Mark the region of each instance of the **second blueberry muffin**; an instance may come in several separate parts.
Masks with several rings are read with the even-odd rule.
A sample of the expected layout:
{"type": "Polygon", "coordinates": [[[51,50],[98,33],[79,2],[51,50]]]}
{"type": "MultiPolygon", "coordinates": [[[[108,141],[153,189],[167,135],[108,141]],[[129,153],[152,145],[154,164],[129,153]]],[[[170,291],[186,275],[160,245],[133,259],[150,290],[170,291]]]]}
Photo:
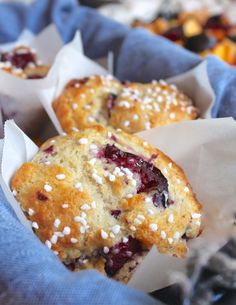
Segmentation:
{"type": "Polygon", "coordinates": [[[193,105],[191,100],[173,85],[169,85],[164,81],[154,81],[150,84],[132,83],[122,83],[110,76],[91,76],[87,78],[79,80],[73,80],[67,84],[60,96],[53,102],[53,108],[64,131],[69,132],[77,129],[82,130],[100,124],[106,127],[109,126],[117,129],[121,129],[129,133],[135,133],[162,125],[166,125],[186,120],[196,119],[198,114],[197,110],[193,105]]]}

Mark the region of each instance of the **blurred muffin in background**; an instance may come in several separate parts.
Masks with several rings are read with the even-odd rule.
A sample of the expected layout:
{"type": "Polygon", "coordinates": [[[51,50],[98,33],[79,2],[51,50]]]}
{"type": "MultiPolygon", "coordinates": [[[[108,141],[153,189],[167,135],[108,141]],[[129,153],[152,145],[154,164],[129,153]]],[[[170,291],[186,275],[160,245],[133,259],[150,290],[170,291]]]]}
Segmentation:
{"type": "Polygon", "coordinates": [[[18,46],[11,51],[5,52],[0,53],[0,69],[1,69],[23,79],[37,79],[44,78],[47,74],[50,67],[48,65],[44,65],[38,58],[36,52],[33,48],[29,48],[28,46],[18,46]]]}

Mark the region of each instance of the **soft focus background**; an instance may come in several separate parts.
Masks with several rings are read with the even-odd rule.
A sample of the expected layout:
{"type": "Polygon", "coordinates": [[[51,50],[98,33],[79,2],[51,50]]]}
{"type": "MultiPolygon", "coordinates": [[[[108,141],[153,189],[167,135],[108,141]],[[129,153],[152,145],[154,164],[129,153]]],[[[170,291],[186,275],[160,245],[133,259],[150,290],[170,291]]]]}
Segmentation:
{"type": "MultiPolygon", "coordinates": [[[[128,27],[120,25],[97,15],[94,11],[76,6],[73,1],[51,0],[46,4],[46,0],[38,0],[37,13],[33,10],[26,12],[25,8],[18,8],[18,13],[10,17],[6,27],[5,16],[0,8],[1,42],[15,40],[25,25],[37,33],[51,22],[55,22],[65,42],[69,41],[73,36],[76,29],[81,29],[86,54],[92,58],[106,56],[108,51],[115,51],[116,75],[120,78],[141,81],[148,81],[155,78],[166,78],[186,71],[194,67],[201,62],[201,58],[194,54],[181,48],[161,37],[152,35],[141,29],[130,30],[128,27]]],[[[76,305],[81,304],[126,304],[151,305],[155,302],[145,295],[109,281],[92,272],[88,274],[82,273],[78,275],[68,273],[47,249],[23,229],[8,210],[8,206],[3,197],[0,192],[0,294],[0,304],[7,305],[29,304],[22,301],[27,298],[33,300],[32,305],[55,304],[65,305],[70,304],[76,305]],[[38,250],[42,251],[42,256],[37,258],[38,250]],[[7,233],[11,240],[4,239],[7,233]],[[8,299],[14,294],[15,300],[8,299]],[[27,270],[30,262],[31,270],[27,270]],[[18,282],[14,279],[19,275],[18,282]],[[31,285],[28,284],[33,278],[31,285]]],[[[80,4],[95,7],[101,14],[127,25],[131,24],[134,19],[139,18],[146,21],[151,20],[156,17],[158,10],[170,10],[174,9],[193,10],[208,6],[214,14],[223,10],[232,20],[236,22],[236,1],[198,0],[174,0],[134,0],[106,1],[80,0],[80,4]]],[[[207,59],[207,71],[216,96],[215,106],[212,113],[213,117],[236,116],[236,109],[235,105],[236,97],[235,87],[236,81],[236,70],[215,57],[211,56],[207,59]]],[[[201,281],[200,291],[209,287],[204,293],[215,293],[214,300],[221,299],[215,304],[228,305],[235,305],[236,293],[235,294],[236,280],[231,279],[225,295],[225,286],[219,291],[213,291],[209,285],[214,282],[209,279],[215,269],[209,266],[208,274],[201,281]],[[223,295],[224,299],[219,298],[223,295]]],[[[174,305],[181,304],[177,287],[173,287],[155,293],[156,297],[167,304],[174,305]]],[[[221,270],[229,280],[229,271],[233,267],[227,262],[221,270]]],[[[236,242],[234,241],[228,251],[232,256],[236,257],[236,242]]],[[[32,3],[37,1],[27,0],[0,0],[5,3],[16,2],[32,3]]],[[[209,305],[213,303],[204,297],[201,301],[190,304],[209,305]]],[[[219,278],[219,269],[215,273],[219,278]]],[[[231,260],[235,267],[235,261],[231,260]]]]}

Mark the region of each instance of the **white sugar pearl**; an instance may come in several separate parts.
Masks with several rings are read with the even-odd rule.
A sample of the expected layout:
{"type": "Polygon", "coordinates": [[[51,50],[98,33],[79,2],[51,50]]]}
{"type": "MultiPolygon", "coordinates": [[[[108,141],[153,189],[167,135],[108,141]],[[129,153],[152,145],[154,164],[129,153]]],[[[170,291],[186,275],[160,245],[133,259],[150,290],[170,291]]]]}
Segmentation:
{"type": "Polygon", "coordinates": [[[148,209],[148,212],[150,215],[154,215],[154,211],[152,209],[148,209]]]}
{"type": "Polygon", "coordinates": [[[58,239],[58,236],[54,234],[51,238],[50,240],[52,244],[56,244],[58,239]]]}
{"type": "Polygon", "coordinates": [[[50,184],[45,184],[44,186],[44,190],[47,192],[51,192],[52,190],[52,186],[48,185],[50,184]]]}
{"type": "Polygon", "coordinates": [[[130,124],[130,122],[128,121],[124,121],[123,125],[126,127],[128,127],[130,124]]]}
{"type": "Polygon", "coordinates": [[[54,223],[54,227],[58,228],[61,222],[60,219],[56,218],[58,219],[55,219],[54,223]]]}
{"type": "Polygon", "coordinates": [[[113,181],[117,180],[116,179],[115,175],[110,174],[109,177],[109,181],[113,182],[113,181]]]}
{"type": "Polygon", "coordinates": [[[91,209],[90,205],[86,204],[84,204],[79,208],[82,210],[90,210],[91,209]]]}
{"type": "Polygon", "coordinates": [[[45,243],[46,246],[50,249],[51,249],[52,245],[50,241],[46,240],[45,243]]]}
{"type": "Polygon", "coordinates": [[[150,197],[146,197],[145,200],[146,203],[152,203],[152,198],[150,197]]]}
{"type": "Polygon", "coordinates": [[[70,206],[66,203],[64,203],[63,205],[62,203],[62,208],[65,209],[69,207],[70,206]]]}
{"type": "Polygon", "coordinates": [[[86,219],[80,216],[75,216],[74,219],[75,222],[79,222],[80,223],[84,226],[88,225],[87,224],[87,221],[85,220],[86,219]]]}
{"type": "Polygon", "coordinates": [[[155,230],[156,232],[158,228],[157,224],[153,223],[152,222],[149,226],[150,230],[154,232],[155,230]]]}
{"type": "Polygon", "coordinates": [[[37,222],[32,222],[32,227],[36,229],[39,229],[39,226],[37,222]]]}
{"type": "Polygon", "coordinates": [[[105,246],[103,249],[103,251],[105,254],[109,253],[109,248],[105,246]]]}
{"type": "Polygon", "coordinates": [[[79,182],[78,181],[75,185],[75,188],[81,192],[83,191],[83,188],[81,183],[79,182]]]}
{"type": "Polygon", "coordinates": [[[34,213],[34,210],[30,208],[28,209],[28,213],[31,217],[34,213]]]}
{"type": "Polygon", "coordinates": [[[102,239],[107,239],[108,237],[107,231],[106,233],[104,230],[101,230],[101,235],[102,239]]]}
{"type": "Polygon", "coordinates": [[[115,234],[118,234],[120,231],[120,225],[114,225],[111,230],[113,230],[111,231],[115,234]]]}
{"type": "Polygon", "coordinates": [[[171,213],[168,217],[168,221],[169,223],[173,223],[174,219],[174,215],[172,214],[171,213]]]}
{"type": "Polygon", "coordinates": [[[133,180],[129,180],[131,181],[131,185],[134,186],[138,185],[137,184],[137,181],[135,179],[131,179],[133,180]]]}
{"type": "Polygon", "coordinates": [[[189,188],[188,187],[184,187],[184,191],[187,192],[189,192],[189,188]]]}
{"type": "Polygon", "coordinates": [[[86,228],[84,227],[80,227],[80,233],[83,234],[86,232],[86,228]]]}
{"type": "Polygon", "coordinates": [[[65,226],[62,233],[65,235],[69,235],[71,231],[70,227],[66,226],[66,228],[65,226]]]}
{"type": "Polygon", "coordinates": [[[66,174],[58,174],[57,176],[56,174],[56,179],[59,180],[64,180],[66,176],[64,175],[66,174]]]}
{"type": "Polygon", "coordinates": [[[180,237],[180,233],[176,231],[174,234],[174,239],[179,239],[180,237]]]}
{"type": "Polygon", "coordinates": [[[144,215],[140,214],[138,214],[137,217],[138,218],[142,220],[146,220],[145,219],[144,215]]]}
{"type": "Polygon", "coordinates": [[[124,242],[122,243],[127,243],[129,239],[127,237],[123,237],[122,241],[124,242]]]}
{"type": "Polygon", "coordinates": [[[135,217],[134,222],[136,225],[140,225],[142,223],[140,219],[136,218],[135,217]]]}
{"type": "Polygon", "coordinates": [[[161,237],[162,239],[166,239],[166,233],[163,231],[161,231],[161,237]]]}
{"type": "Polygon", "coordinates": [[[93,166],[94,165],[95,165],[97,159],[95,158],[93,158],[89,160],[88,163],[93,166]]]}
{"type": "Polygon", "coordinates": [[[197,213],[194,213],[191,215],[193,219],[197,219],[201,217],[201,214],[197,213]]]}
{"type": "Polygon", "coordinates": [[[94,200],[91,204],[91,207],[94,209],[96,209],[97,205],[96,207],[96,202],[94,200]]]}
{"type": "Polygon", "coordinates": [[[95,144],[91,144],[90,147],[91,150],[97,150],[98,148],[99,147],[95,144]]]}
{"type": "Polygon", "coordinates": [[[79,144],[87,144],[88,143],[88,139],[84,138],[82,138],[79,140],[79,144]]]}

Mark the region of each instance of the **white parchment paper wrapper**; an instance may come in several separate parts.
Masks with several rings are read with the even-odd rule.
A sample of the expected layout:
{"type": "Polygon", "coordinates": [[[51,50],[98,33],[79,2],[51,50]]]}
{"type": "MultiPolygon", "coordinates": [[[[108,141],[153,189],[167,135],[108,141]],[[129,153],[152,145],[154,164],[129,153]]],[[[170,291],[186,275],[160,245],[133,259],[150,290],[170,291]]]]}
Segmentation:
{"type": "Polygon", "coordinates": [[[25,28],[19,36],[17,40],[13,42],[0,44],[0,52],[4,52],[9,51],[17,46],[24,45],[28,46],[32,42],[35,37],[35,36],[30,30],[26,29],[25,28]]]}
{"type": "MultiPolygon", "coordinates": [[[[160,127],[141,133],[141,137],[163,151],[179,164],[184,169],[189,180],[200,201],[203,205],[203,218],[204,230],[201,236],[193,241],[189,242],[190,249],[205,247],[215,250],[222,246],[233,231],[233,218],[236,208],[235,204],[236,174],[236,123],[233,119],[227,118],[225,119],[211,119],[184,122],[179,124],[160,127]]],[[[7,121],[5,125],[5,137],[0,146],[2,155],[1,166],[1,185],[6,196],[16,213],[20,221],[27,226],[28,222],[19,207],[10,190],[10,181],[15,172],[24,162],[29,161],[38,149],[32,141],[15,125],[13,121],[7,121]]],[[[131,279],[129,285],[143,290],[147,292],[162,288],[174,282],[170,278],[170,274],[177,271],[185,271],[186,259],[179,259],[163,254],[159,254],[154,246],[131,279]]]]}
{"type": "Polygon", "coordinates": [[[62,62],[62,59],[61,64],[60,74],[58,74],[58,82],[53,86],[47,89],[43,89],[39,91],[39,98],[46,111],[57,131],[58,131],[60,135],[63,131],[52,107],[52,103],[55,98],[60,95],[64,88],[67,83],[71,80],[75,78],[82,78],[90,76],[95,74],[102,75],[109,75],[108,71],[106,70],[98,64],[91,60],[83,54],[74,48],[73,44],[68,44],[68,45],[65,51],[65,55],[62,62]]]}
{"type": "MultiPolygon", "coordinates": [[[[75,78],[84,78],[94,74],[103,75],[109,75],[108,71],[103,68],[98,64],[88,58],[80,52],[77,52],[68,46],[67,51],[68,52],[67,57],[63,63],[61,61],[62,74],[58,75],[58,82],[56,85],[44,90],[44,89],[39,92],[39,97],[53,124],[59,133],[62,133],[62,129],[53,109],[52,104],[53,100],[61,94],[65,85],[71,80],[75,78]],[[76,61],[77,65],[74,64],[76,61]]],[[[180,89],[192,99],[195,106],[199,109],[201,118],[211,118],[211,109],[214,103],[215,96],[210,84],[207,73],[207,65],[205,60],[201,64],[185,73],[173,78],[167,79],[167,82],[177,85],[180,89]]],[[[108,62],[110,67],[112,67],[111,58],[108,62]]]]}
{"type": "Polygon", "coordinates": [[[11,191],[10,186],[10,181],[15,172],[22,164],[31,159],[35,155],[38,150],[38,148],[17,126],[11,119],[5,123],[4,128],[5,138],[1,140],[0,150],[1,160],[1,169],[0,167],[1,175],[0,173],[1,186],[8,201],[11,205],[15,212],[17,216],[23,225],[31,229],[31,225],[25,216],[11,191]]]}
{"type": "MultiPolygon", "coordinates": [[[[56,85],[58,76],[60,73],[61,63],[66,55],[67,44],[64,46],[54,25],[48,27],[38,35],[34,37],[26,31],[22,36],[28,38],[27,45],[35,49],[39,58],[43,63],[51,66],[51,67],[46,77],[42,79],[29,80],[21,79],[4,71],[0,70],[0,137],[3,136],[3,124],[6,119],[13,118],[16,122],[25,132],[31,136],[38,136],[46,122],[49,121],[47,116],[38,97],[38,92],[43,89],[50,88],[56,85]]],[[[70,44],[78,53],[83,52],[79,33],[78,33],[70,44]]],[[[20,40],[15,43],[20,45],[20,40]]]]}

